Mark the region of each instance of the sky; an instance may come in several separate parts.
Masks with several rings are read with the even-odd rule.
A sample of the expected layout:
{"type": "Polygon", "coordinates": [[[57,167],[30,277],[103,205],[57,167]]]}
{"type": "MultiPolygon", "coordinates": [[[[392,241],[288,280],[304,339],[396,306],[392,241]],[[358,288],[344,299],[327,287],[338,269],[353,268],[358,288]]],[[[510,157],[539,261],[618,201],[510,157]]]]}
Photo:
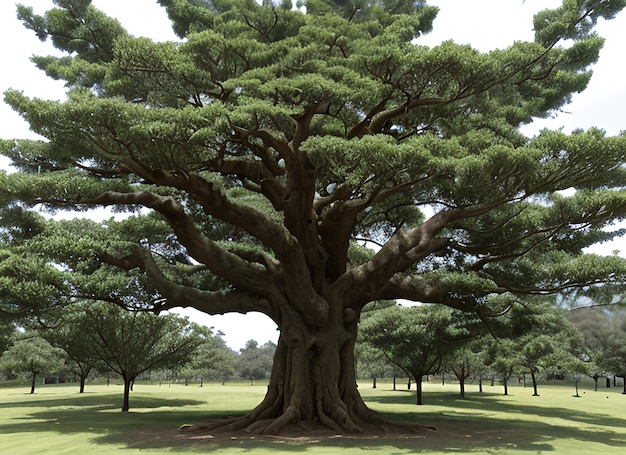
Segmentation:
{"type": "MultiPolygon", "coordinates": [[[[469,44],[481,51],[506,47],[517,40],[533,40],[532,17],[536,11],[561,5],[559,0],[432,0],[428,2],[441,8],[432,33],[419,39],[419,43],[432,46],[450,38],[458,43],[469,44]]],[[[622,64],[626,39],[626,10],[613,20],[601,22],[597,28],[598,33],[607,39],[599,61],[594,67],[594,75],[586,91],[573,97],[572,103],[566,106],[563,112],[553,118],[536,121],[522,130],[531,137],[543,128],[560,129],[568,133],[577,128],[601,127],[610,135],[615,135],[626,129],[626,85],[623,81],[622,64]]],[[[10,88],[22,90],[27,96],[60,100],[64,99],[65,93],[62,83],[50,80],[29,61],[30,55],[60,55],[49,43],[42,43],[16,19],[15,2],[11,0],[0,0],[0,60],[3,64],[0,70],[0,93],[10,88]]],[[[159,41],[176,40],[164,11],[155,0],[93,0],[93,5],[119,20],[130,33],[136,36],[145,36],[159,41]]],[[[195,321],[222,331],[229,346],[237,350],[243,347],[247,340],[255,339],[261,344],[269,340],[276,343],[278,336],[275,324],[265,316],[232,314],[220,316],[208,316],[193,310],[180,311],[195,321]]],[[[37,138],[25,122],[4,103],[0,103],[0,139],[37,138]]],[[[602,254],[610,254],[614,250],[620,250],[623,256],[626,252],[626,238],[603,245],[593,251],[602,254]]],[[[42,14],[53,6],[52,0],[20,0],[24,4],[33,7],[35,13],[42,14]]],[[[0,167],[6,166],[6,161],[0,161],[0,167]]]]}

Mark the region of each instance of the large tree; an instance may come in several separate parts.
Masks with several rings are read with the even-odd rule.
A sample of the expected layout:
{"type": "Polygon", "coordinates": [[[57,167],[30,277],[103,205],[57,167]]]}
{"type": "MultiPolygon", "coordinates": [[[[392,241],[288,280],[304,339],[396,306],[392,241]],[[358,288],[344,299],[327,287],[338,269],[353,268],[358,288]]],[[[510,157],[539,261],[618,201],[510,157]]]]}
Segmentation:
{"type": "Polygon", "coordinates": [[[3,141],[0,148],[19,172],[0,176],[0,202],[8,207],[80,210],[104,206],[136,211],[136,216],[119,222],[52,224],[19,248],[27,248],[69,274],[65,282],[73,294],[158,311],[186,305],[210,314],[260,311],[275,321],[281,331],[266,400],[229,428],[275,433],[294,423],[319,424],[343,432],[357,432],[380,420],[363,402],[356,387],[353,350],[362,306],[377,299],[403,299],[448,305],[487,318],[502,308],[492,308],[489,296],[558,292],[623,282],[624,260],[583,254],[583,248],[617,235],[606,228],[625,213],[624,173],[625,137],[606,137],[600,129],[568,134],[547,131],[530,140],[518,132],[519,125],[555,112],[586,86],[603,41],[592,29],[599,18],[612,18],[626,3],[622,0],[566,0],[561,8],[540,12],[534,21],[535,40],[486,53],[447,41],[433,49],[420,45],[420,36],[429,31],[437,11],[423,1],[305,0],[297,11],[289,0],[278,5],[250,0],[161,0],[181,41],[163,43],[130,36],[119,23],[91,6],[89,0],[56,0],[57,7],[39,16],[26,6],[19,6],[19,18],[40,37],[67,54],[62,57],[33,57],[34,63],[51,77],[67,82],[68,100],[61,102],[31,99],[13,89],[4,98],[46,141],[3,141]],[[379,245],[369,255],[357,240],[379,245]]]}

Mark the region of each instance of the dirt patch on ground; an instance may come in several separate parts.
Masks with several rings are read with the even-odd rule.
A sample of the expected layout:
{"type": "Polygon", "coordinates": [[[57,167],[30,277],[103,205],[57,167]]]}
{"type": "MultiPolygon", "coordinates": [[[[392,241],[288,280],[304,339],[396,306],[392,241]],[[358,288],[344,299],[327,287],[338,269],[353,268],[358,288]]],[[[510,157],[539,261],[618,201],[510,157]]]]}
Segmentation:
{"type": "Polygon", "coordinates": [[[365,429],[362,433],[350,434],[339,434],[325,428],[317,428],[303,429],[297,426],[288,427],[278,435],[251,434],[244,431],[237,432],[225,431],[219,429],[209,429],[201,426],[182,428],[176,434],[176,439],[203,440],[225,441],[240,440],[273,441],[290,442],[318,442],[328,440],[346,439],[357,440],[396,439],[423,439],[427,437],[439,436],[443,434],[437,428],[430,426],[421,426],[411,425],[403,426],[393,425],[386,428],[374,427],[365,429]]]}

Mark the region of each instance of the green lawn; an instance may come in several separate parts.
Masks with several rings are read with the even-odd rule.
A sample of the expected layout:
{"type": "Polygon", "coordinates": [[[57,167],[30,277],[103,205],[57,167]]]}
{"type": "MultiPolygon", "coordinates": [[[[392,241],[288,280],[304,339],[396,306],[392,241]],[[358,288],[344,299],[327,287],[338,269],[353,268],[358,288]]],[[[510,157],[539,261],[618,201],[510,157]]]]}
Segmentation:
{"type": "Polygon", "coordinates": [[[596,393],[587,382],[580,387],[580,398],[575,398],[573,385],[540,385],[540,397],[531,397],[532,389],[514,385],[509,396],[502,396],[502,386],[486,386],[484,393],[478,394],[476,385],[469,385],[466,399],[460,399],[456,384],[443,385],[433,382],[424,384],[424,406],[415,406],[414,391],[392,391],[389,383],[380,383],[376,390],[366,383],[361,385],[361,391],[369,405],[393,418],[436,425],[440,430],[424,434],[424,438],[335,438],[303,443],[292,440],[260,440],[252,438],[214,439],[177,432],[179,425],[199,423],[218,416],[239,415],[261,401],[265,387],[244,385],[167,386],[137,384],[131,396],[131,413],[120,413],[122,387],[118,385],[111,386],[87,384],[86,393],[79,395],[77,385],[40,385],[34,395],[28,394],[28,386],[0,387],[0,453],[15,454],[147,454],[209,453],[214,454],[333,454],[350,455],[376,453],[381,455],[419,453],[438,454],[605,454],[626,453],[626,397],[620,394],[621,388],[601,388],[596,393]]]}

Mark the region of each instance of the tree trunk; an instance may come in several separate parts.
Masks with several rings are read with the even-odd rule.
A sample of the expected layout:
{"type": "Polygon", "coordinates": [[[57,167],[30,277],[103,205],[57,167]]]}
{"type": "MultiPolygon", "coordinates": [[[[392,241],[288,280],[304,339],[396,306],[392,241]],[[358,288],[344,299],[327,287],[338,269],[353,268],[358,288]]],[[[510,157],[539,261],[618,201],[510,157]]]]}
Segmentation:
{"type": "Polygon", "coordinates": [[[333,319],[324,327],[308,329],[304,322],[294,324],[292,319],[282,324],[267,392],[263,401],[247,415],[229,422],[212,425],[204,428],[229,432],[244,430],[251,433],[271,434],[308,432],[316,428],[324,428],[339,433],[356,433],[384,428],[385,420],[365,405],[357,389],[354,352],[357,327],[356,317],[352,314],[348,321],[333,319]]]}
{"type": "Polygon", "coordinates": [[[36,385],[36,379],[37,373],[35,372],[33,372],[31,383],[31,387],[30,394],[34,394],[36,385]]]}
{"type": "Polygon", "coordinates": [[[377,378],[375,377],[373,377],[373,384],[372,388],[375,389],[377,388],[377,378]]]}
{"type": "Polygon", "coordinates": [[[86,379],[86,375],[80,375],[80,382],[79,389],[79,393],[84,393],[86,379]]]}
{"type": "Polygon", "coordinates": [[[128,412],[129,410],[129,397],[132,386],[133,380],[129,378],[123,377],[124,382],[123,401],[123,405],[121,411],[124,412],[128,412]]]}
{"type": "Polygon", "coordinates": [[[393,391],[396,391],[396,377],[394,374],[393,379],[393,391]]]}
{"type": "Polygon", "coordinates": [[[504,393],[505,396],[508,395],[508,379],[505,377],[503,377],[504,393]]]}
{"type": "Polygon", "coordinates": [[[422,389],[423,391],[422,382],[422,376],[415,375],[416,395],[416,404],[419,405],[423,405],[423,398],[422,389]]]}
{"type": "Polygon", "coordinates": [[[483,378],[481,374],[479,377],[479,393],[483,393],[483,378]]]}
{"type": "Polygon", "coordinates": [[[532,396],[539,396],[537,386],[536,372],[533,370],[531,370],[531,376],[533,387],[533,391],[534,391],[532,396]]]}
{"type": "Polygon", "coordinates": [[[461,399],[465,397],[465,379],[463,378],[464,379],[459,378],[460,392],[461,399]]]}
{"type": "Polygon", "coordinates": [[[622,394],[626,394],[626,375],[624,375],[623,378],[623,390],[622,394]]]}

